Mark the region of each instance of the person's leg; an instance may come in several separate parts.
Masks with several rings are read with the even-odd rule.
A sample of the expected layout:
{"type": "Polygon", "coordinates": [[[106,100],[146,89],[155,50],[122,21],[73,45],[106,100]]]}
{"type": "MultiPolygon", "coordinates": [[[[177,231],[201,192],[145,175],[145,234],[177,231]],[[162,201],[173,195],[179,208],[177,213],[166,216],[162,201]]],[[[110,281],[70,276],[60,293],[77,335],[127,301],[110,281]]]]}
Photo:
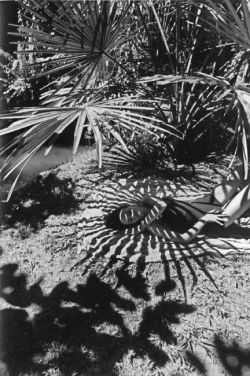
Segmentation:
{"type": "Polygon", "coordinates": [[[216,199],[223,205],[227,203],[235,194],[237,191],[237,189],[239,193],[246,185],[250,184],[250,172],[248,172],[248,178],[244,180],[244,169],[242,165],[231,171],[231,172],[227,179],[222,181],[222,183],[215,187],[213,191],[213,194],[216,199]]]}
{"type": "Polygon", "coordinates": [[[245,177],[245,173],[243,165],[241,163],[241,165],[231,170],[229,176],[228,174],[227,180],[239,180],[246,183],[250,183],[250,169],[248,169],[247,176],[248,177],[245,177]]]}
{"type": "Polygon", "coordinates": [[[242,165],[239,166],[235,168],[236,169],[231,170],[229,175],[228,176],[226,180],[240,180],[240,181],[244,180],[244,169],[242,165]]]}
{"type": "Polygon", "coordinates": [[[214,197],[222,206],[228,202],[235,194],[240,187],[242,183],[242,181],[238,180],[225,180],[220,184],[215,187],[212,193],[212,194],[214,197]]]}
{"type": "Polygon", "coordinates": [[[248,178],[244,180],[244,169],[242,165],[240,165],[231,171],[227,179],[223,180],[222,183],[215,187],[213,193],[214,197],[223,205],[227,203],[235,194],[238,190],[239,191],[245,187],[246,185],[250,183],[250,170],[248,173],[248,178]]]}
{"type": "Polygon", "coordinates": [[[223,206],[233,197],[239,188],[241,181],[224,181],[215,187],[211,193],[196,199],[189,200],[177,199],[175,201],[183,206],[183,209],[185,209],[189,212],[191,211],[192,215],[196,217],[198,221],[205,213],[213,211],[220,211],[223,206]]]}
{"type": "Polygon", "coordinates": [[[242,189],[228,204],[223,210],[222,213],[228,215],[229,219],[228,220],[225,224],[225,228],[229,226],[237,219],[242,215],[243,215],[246,210],[250,208],[250,185],[248,185],[242,189]]]}

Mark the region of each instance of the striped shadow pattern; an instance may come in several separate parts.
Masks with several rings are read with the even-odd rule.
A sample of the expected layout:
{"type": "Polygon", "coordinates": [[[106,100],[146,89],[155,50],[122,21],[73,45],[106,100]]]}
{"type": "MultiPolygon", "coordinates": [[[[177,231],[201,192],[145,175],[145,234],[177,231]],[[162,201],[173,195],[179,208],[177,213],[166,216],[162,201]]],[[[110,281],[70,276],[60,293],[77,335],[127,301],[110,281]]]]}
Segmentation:
{"type": "Polygon", "coordinates": [[[128,146],[127,151],[120,145],[114,145],[110,150],[103,153],[103,169],[114,172],[120,177],[127,177],[135,179],[140,179],[154,175],[155,178],[165,179],[169,180],[170,179],[174,182],[178,182],[184,185],[188,185],[191,183],[196,189],[210,189],[221,181],[221,177],[226,178],[228,170],[224,168],[219,169],[217,165],[215,169],[208,165],[195,165],[195,171],[189,167],[184,165],[176,165],[163,155],[154,155],[154,151],[150,153],[150,149],[146,151],[141,150],[133,146],[128,146]]]}
{"type": "Polygon", "coordinates": [[[156,147],[152,148],[152,145],[147,145],[147,149],[144,145],[136,146],[128,145],[126,151],[120,144],[116,144],[108,150],[104,151],[103,156],[103,168],[117,173],[121,176],[128,176],[136,178],[140,178],[152,175],[152,172],[158,176],[169,176],[169,178],[175,175],[175,166],[168,156],[168,159],[165,152],[165,155],[159,146],[157,149],[156,147]]]}
{"type": "MultiPolygon", "coordinates": [[[[189,186],[161,180],[153,180],[149,178],[135,181],[122,179],[116,183],[105,186],[95,190],[90,196],[88,202],[88,208],[84,211],[78,226],[77,242],[78,246],[78,253],[82,254],[84,258],[95,258],[99,256],[104,256],[109,259],[121,259],[127,262],[164,262],[181,260],[189,258],[194,258],[210,253],[220,255],[224,255],[241,250],[246,252],[250,252],[250,239],[237,238],[237,234],[233,235],[229,238],[223,238],[223,229],[220,236],[213,237],[209,236],[199,236],[191,243],[185,244],[175,243],[152,235],[146,232],[128,236],[124,230],[114,230],[106,226],[105,219],[107,215],[124,204],[136,204],[146,195],[162,198],[168,195],[174,198],[186,198],[188,193],[189,199],[201,196],[208,192],[199,192],[190,185],[189,186]]],[[[242,220],[242,225],[250,230],[250,222],[246,218],[242,220]]]]}
{"type": "Polygon", "coordinates": [[[127,147],[126,151],[122,146],[118,144],[113,146],[109,151],[105,151],[103,155],[103,166],[111,170],[118,170],[125,173],[125,172],[129,173],[142,171],[148,167],[155,167],[159,170],[165,170],[173,165],[171,164],[164,159],[160,160],[152,155],[149,148],[147,156],[141,149],[139,150],[132,146],[127,147]]]}

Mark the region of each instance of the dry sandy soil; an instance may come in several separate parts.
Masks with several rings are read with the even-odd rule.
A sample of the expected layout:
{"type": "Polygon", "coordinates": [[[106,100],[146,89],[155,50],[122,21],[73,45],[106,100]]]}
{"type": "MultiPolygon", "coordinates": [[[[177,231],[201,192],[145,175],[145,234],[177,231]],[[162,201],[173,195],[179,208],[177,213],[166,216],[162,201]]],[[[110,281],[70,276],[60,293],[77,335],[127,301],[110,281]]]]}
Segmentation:
{"type": "MultiPolygon", "coordinates": [[[[91,149],[72,161],[41,175],[28,185],[15,193],[9,204],[3,204],[1,235],[1,291],[0,306],[1,340],[0,375],[82,375],[86,376],[109,375],[160,375],[174,376],[189,375],[219,375],[250,376],[250,257],[243,254],[222,258],[211,256],[190,260],[190,267],[183,263],[127,265],[120,260],[106,267],[108,260],[102,257],[91,263],[74,266],[81,258],[76,246],[77,224],[87,204],[86,198],[94,188],[115,178],[114,174],[108,172],[100,175],[92,165],[93,153],[91,149]]],[[[202,170],[207,168],[211,176],[212,185],[221,178],[216,165],[199,165],[202,170]]]]}

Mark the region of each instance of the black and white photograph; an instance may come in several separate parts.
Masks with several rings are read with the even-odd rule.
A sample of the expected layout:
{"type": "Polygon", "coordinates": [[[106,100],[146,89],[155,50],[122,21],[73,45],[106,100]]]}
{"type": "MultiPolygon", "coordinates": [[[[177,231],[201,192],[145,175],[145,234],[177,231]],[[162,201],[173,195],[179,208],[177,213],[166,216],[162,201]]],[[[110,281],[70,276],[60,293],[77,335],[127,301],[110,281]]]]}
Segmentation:
{"type": "Polygon", "coordinates": [[[250,0],[0,0],[0,376],[250,376],[250,0]]]}

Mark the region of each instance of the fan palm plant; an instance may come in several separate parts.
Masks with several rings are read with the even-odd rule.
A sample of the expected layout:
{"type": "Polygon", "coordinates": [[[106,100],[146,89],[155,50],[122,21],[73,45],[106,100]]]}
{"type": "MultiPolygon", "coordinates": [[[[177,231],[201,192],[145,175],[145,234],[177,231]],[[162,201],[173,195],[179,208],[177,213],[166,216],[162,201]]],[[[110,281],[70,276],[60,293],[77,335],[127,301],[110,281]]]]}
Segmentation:
{"type": "MultiPolygon", "coordinates": [[[[233,85],[229,81],[222,77],[216,77],[204,73],[200,73],[195,76],[181,75],[166,75],[156,76],[142,79],[141,82],[146,83],[151,82],[155,82],[159,85],[172,85],[176,83],[189,83],[193,88],[196,84],[205,86],[204,90],[200,92],[199,98],[195,97],[196,99],[191,107],[188,104],[188,100],[186,100],[186,122],[195,128],[199,126],[205,118],[210,117],[218,111],[224,114],[235,111],[236,114],[233,138],[231,142],[235,141],[236,145],[234,156],[231,162],[232,165],[235,156],[239,149],[242,144],[242,153],[245,170],[245,178],[247,177],[248,165],[248,152],[247,139],[249,134],[250,114],[250,85],[241,83],[233,85]],[[194,125],[191,118],[196,116],[197,112],[201,111],[201,102],[203,105],[202,107],[205,111],[205,113],[194,125]]],[[[193,94],[191,90],[190,98],[193,94]]]]}
{"type": "MultiPolygon", "coordinates": [[[[134,132],[145,130],[152,133],[157,131],[170,133],[180,137],[181,135],[174,127],[165,123],[154,114],[154,100],[145,95],[145,90],[129,89],[129,84],[125,93],[109,90],[110,82],[114,82],[115,75],[120,80],[126,74],[127,83],[134,81],[133,66],[126,67],[126,55],[132,51],[131,45],[136,45],[135,40],[136,34],[131,17],[131,2],[89,1],[52,2],[45,0],[38,4],[35,0],[28,2],[23,2],[22,25],[17,25],[18,31],[12,34],[22,37],[23,50],[17,53],[35,55],[34,62],[24,67],[26,76],[31,78],[49,75],[52,81],[47,90],[41,97],[41,106],[18,109],[8,114],[3,114],[1,118],[16,120],[9,127],[0,131],[0,135],[11,134],[15,132],[23,132],[13,138],[10,143],[0,150],[4,154],[9,151],[8,157],[1,169],[1,174],[4,180],[18,168],[19,172],[10,191],[8,199],[22,170],[39,148],[46,144],[45,155],[49,152],[55,139],[69,126],[75,126],[75,131],[73,151],[77,150],[84,127],[91,127],[95,137],[100,167],[102,159],[102,137],[99,125],[101,120],[107,130],[126,148],[126,146],[119,133],[120,128],[124,128],[134,132]]],[[[136,49],[138,55],[138,45],[136,49]]]]}
{"type": "Polygon", "coordinates": [[[122,58],[119,50],[132,38],[128,24],[129,17],[128,12],[132,4],[124,2],[120,4],[116,2],[79,1],[55,2],[43,1],[39,3],[33,0],[28,5],[23,1],[23,25],[12,25],[17,27],[17,32],[11,34],[24,37],[22,43],[24,47],[23,53],[27,55],[27,50],[37,55],[48,56],[44,66],[44,59],[28,66],[29,72],[31,67],[35,69],[37,77],[44,75],[61,73],[63,79],[57,90],[73,82],[72,91],[81,83],[85,86],[94,85],[98,82],[105,80],[108,72],[115,66],[122,68],[122,58]],[[44,67],[41,73],[41,66],[44,67]]]}
{"type": "MultiPolygon", "coordinates": [[[[249,67],[248,63],[249,55],[249,24],[250,16],[248,0],[235,1],[227,0],[218,3],[210,0],[199,1],[193,0],[186,2],[168,2],[169,9],[168,14],[172,15],[167,28],[163,26],[163,21],[154,7],[154,11],[165,46],[166,53],[171,54],[174,67],[171,73],[143,78],[140,82],[148,84],[156,83],[164,88],[163,92],[167,94],[171,122],[183,133],[184,138],[189,134],[200,135],[207,126],[211,128],[211,122],[221,119],[223,114],[233,111],[235,121],[234,128],[229,130],[234,133],[231,143],[235,142],[236,147],[235,154],[239,149],[241,144],[245,168],[247,172],[248,153],[247,148],[247,137],[249,133],[249,88],[247,84],[249,67]],[[184,29],[190,37],[185,49],[178,40],[184,29]],[[210,38],[205,38],[204,30],[214,34],[215,45],[206,43],[210,38]],[[202,55],[201,41],[207,51],[203,63],[197,54],[202,55]],[[227,59],[220,61],[220,56],[224,55],[224,51],[227,51],[227,59]],[[175,40],[171,42],[170,35],[175,36],[175,40]],[[205,121],[210,118],[210,124],[205,121]],[[168,33],[170,28],[173,33],[168,33]],[[229,59],[230,54],[233,59],[229,59]]],[[[155,6],[151,0],[151,7],[155,6]]]]}
{"type": "MultiPolygon", "coordinates": [[[[203,22],[204,4],[193,5],[186,1],[167,1],[158,3],[150,1],[150,5],[158,27],[160,31],[161,37],[164,42],[161,47],[166,49],[160,55],[167,55],[168,65],[158,66],[158,72],[164,74],[169,74],[169,78],[174,79],[180,75],[187,75],[192,74],[198,71],[203,71],[210,74],[217,71],[223,73],[223,66],[226,60],[222,58],[224,48],[218,48],[216,38],[211,38],[211,32],[205,27],[203,22]]],[[[192,83],[179,80],[174,80],[172,85],[167,85],[161,86],[159,91],[161,95],[166,97],[169,119],[174,126],[183,133],[182,150],[182,156],[178,156],[178,160],[187,160],[194,161],[201,150],[195,150],[197,140],[212,130],[207,120],[212,115],[214,120],[218,113],[222,110],[213,100],[215,87],[207,87],[205,91],[198,81],[192,83]],[[187,153],[183,153],[186,148],[187,153]],[[189,144],[191,147],[189,151],[189,144]]],[[[153,79],[142,79],[140,82],[152,83],[157,81],[153,79]]],[[[167,143],[172,143],[171,137],[166,137],[167,143]]],[[[173,151],[176,157],[176,150],[173,151]]]]}
{"type": "Polygon", "coordinates": [[[235,63],[228,70],[227,77],[230,82],[230,88],[227,87],[224,96],[230,93],[233,95],[229,109],[235,108],[237,112],[234,139],[236,139],[236,151],[239,145],[239,140],[241,139],[245,172],[245,176],[247,176],[248,164],[248,143],[250,120],[250,108],[249,73],[250,29],[250,4],[248,0],[240,0],[236,1],[228,0],[224,0],[221,2],[214,2],[210,0],[206,0],[198,2],[203,4],[206,8],[210,17],[207,17],[203,20],[208,24],[209,28],[220,35],[223,43],[226,44],[230,43],[241,51],[237,56],[235,63]]]}
{"type": "Polygon", "coordinates": [[[23,38],[16,43],[23,48],[17,54],[33,57],[22,68],[27,79],[48,77],[49,82],[41,96],[41,106],[17,109],[0,117],[14,120],[13,124],[0,131],[0,135],[11,134],[16,136],[0,152],[9,154],[1,170],[1,174],[4,179],[14,172],[17,168],[21,170],[38,149],[45,145],[47,154],[58,136],[68,127],[75,127],[73,151],[76,153],[84,127],[90,127],[95,135],[100,166],[102,158],[102,130],[108,131],[126,148],[126,143],[121,136],[121,130],[136,132],[166,133],[167,144],[176,136],[182,138],[190,134],[199,135],[207,126],[206,119],[212,116],[214,122],[226,108],[236,111],[235,141],[238,146],[242,139],[245,166],[247,162],[248,88],[244,83],[246,79],[240,68],[248,56],[249,36],[249,13],[247,0],[236,1],[236,6],[228,0],[218,4],[210,0],[164,0],[157,2],[152,0],[142,1],[50,1],[22,0],[22,21],[13,34],[23,38]],[[233,70],[228,63],[228,51],[234,60],[233,70]],[[222,31],[211,38],[211,30],[222,31]],[[241,54],[240,66],[236,53],[241,54]],[[148,78],[148,73],[158,74],[148,78]],[[239,85],[240,75],[244,81],[239,85]]]}
{"type": "MultiPolygon", "coordinates": [[[[137,132],[145,129],[154,135],[154,130],[175,134],[178,138],[182,135],[173,126],[166,124],[161,120],[156,117],[152,117],[152,113],[155,109],[150,99],[140,99],[136,96],[129,96],[108,100],[104,100],[97,96],[86,102],[75,103],[74,106],[70,105],[65,97],[65,90],[64,88],[62,100],[58,102],[58,97],[49,99],[57,102],[55,106],[41,106],[21,109],[5,115],[1,117],[8,119],[20,119],[15,121],[6,129],[0,130],[0,135],[8,134],[25,129],[23,133],[18,135],[6,146],[0,150],[2,154],[11,151],[0,171],[5,180],[16,168],[21,168],[10,191],[8,198],[11,194],[22,170],[35,153],[47,142],[45,156],[49,153],[56,138],[69,126],[75,125],[73,152],[77,151],[84,127],[91,127],[94,134],[97,147],[97,152],[100,168],[102,160],[102,136],[98,124],[98,119],[102,119],[107,129],[123,146],[126,150],[126,145],[119,133],[121,127],[137,132]]],[[[72,101],[71,96],[68,101],[72,101]]]]}

